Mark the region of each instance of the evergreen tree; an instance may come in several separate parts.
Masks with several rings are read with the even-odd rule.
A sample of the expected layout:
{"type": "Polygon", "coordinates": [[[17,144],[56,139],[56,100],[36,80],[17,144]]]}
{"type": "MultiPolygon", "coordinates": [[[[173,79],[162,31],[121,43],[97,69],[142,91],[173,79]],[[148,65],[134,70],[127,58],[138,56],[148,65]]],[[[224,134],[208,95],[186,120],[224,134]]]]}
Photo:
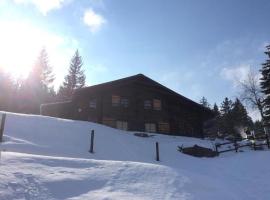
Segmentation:
{"type": "Polygon", "coordinates": [[[39,56],[37,60],[29,74],[26,80],[22,82],[20,89],[20,98],[24,101],[20,106],[21,112],[32,113],[39,113],[40,104],[48,102],[50,102],[52,97],[51,92],[53,89],[52,84],[54,80],[54,75],[53,75],[51,66],[49,64],[48,60],[48,56],[45,48],[44,47],[41,51],[39,56]]]}
{"type": "Polygon", "coordinates": [[[226,97],[222,103],[220,107],[220,111],[218,107],[215,103],[213,108],[214,109],[212,109],[216,116],[213,120],[211,126],[212,127],[208,129],[213,133],[210,134],[214,135],[215,132],[217,137],[218,136],[224,137],[229,136],[240,137],[240,131],[242,131],[247,127],[251,129],[253,127],[253,123],[251,118],[249,117],[246,109],[243,105],[239,99],[236,99],[234,103],[229,99],[226,97]]]}
{"type": "Polygon", "coordinates": [[[68,75],[65,76],[63,84],[60,86],[59,90],[58,95],[61,100],[69,100],[71,97],[75,89],[77,89],[81,88],[85,86],[85,78],[84,70],[82,70],[82,66],[83,64],[81,56],[80,57],[79,53],[77,49],[72,59],[71,60],[68,75]]]}
{"type": "Polygon", "coordinates": [[[231,113],[232,108],[233,104],[231,100],[230,100],[226,97],[222,103],[221,106],[221,110],[220,108],[221,113],[223,116],[228,115],[231,113]]]}
{"type": "Polygon", "coordinates": [[[249,117],[246,109],[243,105],[238,98],[237,98],[233,105],[232,111],[232,115],[231,116],[233,120],[235,128],[237,126],[244,126],[244,127],[252,125],[250,123],[250,117],[249,117]]]}
{"type": "Polygon", "coordinates": [[[51,86],[55,78],[54,77],[51,66],[49,64],[48,59],[48,55],[45,48],[44,47],[41,51],[39,56],[28,77],[28,81],[31,83],[36,85],[37,88],[38,86],[40,90],[45,90],[43,91],[48,92],[51,88],[51,86]]]}
{"type": "Polygon", "coordinates": [[[264,110],[264,117],[265,123],[270,124],[270,45],[269,45],[265,47],[267,49],[265,53],[268,57],[268,58],[265,63],[262,64],[261,74],[262,74],[260,85],[263,93],[265,96],[265,98],[263,102],[264,110]]]}
{"type": "Polygon", "coordinates": [[[212,109],[214,113],[214,115],[217,116],[215,117],[220,116],[220,112],[218,107],[216,103],[214,103],[213,109],[212,109]]]}
{"type": "Polygon", "coordinates": [[[200,99],[200,104],[205,107],[208,108],[210,108],[210,105],[205,97],[203,96],[201,100],[200,99]]]}
{"type": "Polygon", "coordinates": [[[232,110],[233,104],[231,100],[230,100],[226,97],[222,103],[221,106],[220,112],[221,114],[219,119],[220,133],[224,136],[230,135],[234,133],[233,123],[232,116],[232,110]]]}

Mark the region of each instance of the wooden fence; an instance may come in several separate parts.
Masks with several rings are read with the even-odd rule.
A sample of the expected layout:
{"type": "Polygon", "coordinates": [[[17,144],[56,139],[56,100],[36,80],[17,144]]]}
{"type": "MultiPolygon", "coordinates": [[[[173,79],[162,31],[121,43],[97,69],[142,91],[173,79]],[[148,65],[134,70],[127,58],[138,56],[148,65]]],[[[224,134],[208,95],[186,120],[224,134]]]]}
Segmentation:
{"type": "Polygon", "coordinates": [[[233,151],[238,152],[240,148],[246,147],[248,146],[252,148],[254,149],[252,150],[257,150],[261,148],[263,147],[261,146],[267,146],[268,149],[270,149],[270,147],[269,136],[267,135],[259,137],[255,137],[248,139],[246,144],[241,144],[242,141],[244,141],[245,140],[240,141],[235,140],[231,142],[228,142],[215,144],[215,150],[217,153],[218,154],[233,151]],[[224,150],[219,150],[222,146],[226,146],[224,145],[232,145],[235,147],[233,148],[232,148],[224,150]],[[260,141],[260,143],[258,144],[256,143],[260,141]],[[265,142],[266,143],[261,143],[261,142],[265,142]]]}

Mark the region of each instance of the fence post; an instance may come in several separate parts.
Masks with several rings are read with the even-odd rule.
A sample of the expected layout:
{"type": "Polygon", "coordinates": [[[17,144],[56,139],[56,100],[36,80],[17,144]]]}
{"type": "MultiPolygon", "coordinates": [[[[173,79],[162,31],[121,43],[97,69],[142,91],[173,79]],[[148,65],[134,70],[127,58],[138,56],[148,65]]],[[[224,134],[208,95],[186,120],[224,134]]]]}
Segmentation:
{"type": "Polygon", "coordinates": [[[253,147],[256,152],[256,143],[254,138],[253,143],[253,147]]]}
{"type": "Polygon", "coordinates": [[[237,139],[234,140],[235,152],[238,152],[238,144],[236,140],[237,139]]]}
{"type": "Polygon", "coordinates": [[[266,135],[266,140],[268,149],[270,149],[269,137],[267,133],[266,135]]]}
{"type": "Polygon", "coordinates": [[[160,143],[156,142],[156,161],[160,161],[159,156],[159,144],[160,143]]]}
{"type": "Polygon", "coordinates": [[[93,148],[94,150],[94,130],[92,130],[91,133],[91,137],[90,148],[89,152],[92,153],[94,153],[93,148]]]}
{"type": "Polygon", "coordinates": [[[218,146],[219,145],[215,144],[215,150],[218,155],[218,146]]]}
{"type": "Polygon", "coordinates": [[[3,140],[3,136],[5,124],[6,118],[6,113],[3,113],[2,115],[0,127],[0,142],[4,141],[3,140]]]}

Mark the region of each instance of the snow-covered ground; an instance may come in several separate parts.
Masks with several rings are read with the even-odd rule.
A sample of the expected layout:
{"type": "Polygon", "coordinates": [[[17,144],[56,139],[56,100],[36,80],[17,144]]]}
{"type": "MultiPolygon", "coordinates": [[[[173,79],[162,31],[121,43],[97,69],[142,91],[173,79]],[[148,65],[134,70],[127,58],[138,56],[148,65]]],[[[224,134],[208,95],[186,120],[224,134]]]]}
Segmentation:
{"type": "Polygon", "coordinates": [[[47,117],[28,115],[23,115],[8,113],[4,136],[4,142],[0,146],[1,151],[0,168],[0,200],[23,199],[136,199],[184,199],[190,199],[207,200],[212,199],[259,200],[270,199],[270,172],[269,168],[270,160],[270,151],[248,151],[237,153],[226,153],[216,158],[197,158],[185,155],[177,151],[177,145],[191,146],[197,144],[211,148],[213,144],[209,141],[192,138],[169,136],[156,134],[152,137],[146,138],[135,137],[132,133],[114,129],[94,123],[59,119],[47,117]],[[95,139],[94,154],[89,154],[90,133],[93,128],[95,132],[95,139]],[[160,162],[155,161],[155,144],[158,140],[160,147],[160,162]]]}

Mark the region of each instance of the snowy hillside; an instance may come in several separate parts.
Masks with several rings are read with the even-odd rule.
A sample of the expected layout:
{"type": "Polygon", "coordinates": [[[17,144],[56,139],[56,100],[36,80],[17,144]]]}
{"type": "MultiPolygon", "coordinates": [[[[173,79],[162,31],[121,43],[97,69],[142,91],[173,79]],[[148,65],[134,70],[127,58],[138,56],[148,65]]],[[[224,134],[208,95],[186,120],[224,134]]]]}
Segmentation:
{"type": "Polygon", "coordinates": [[[267,179],[270,175],[269,165],[270,161],[269,151],[253,151],[238,153],[228,153],[216,158],[196,158],[182,154],[177,151],[177,145],[190,146],[194,144],[211,147],[211,142],[192,138],[161,135],[156,134],[149,138],[134,137],[133,133],[122,131],[93,123],[59,119],[47,117],[15,114],[9,113],[7,118],[4,136],[4,142],[0,146],[2,150],[0,164],[1,169],[0,176],[0,199],[114,199],[225,199],[251,199],[268,199],[270,191],[270,184],[267,179]],[[90,133],[93,128],[95,132],[95,139],[94,154],[89,154],[90,133]],[[158,140],[160,147],[160,162],[155,161],[155,144],[158,140]]]}

